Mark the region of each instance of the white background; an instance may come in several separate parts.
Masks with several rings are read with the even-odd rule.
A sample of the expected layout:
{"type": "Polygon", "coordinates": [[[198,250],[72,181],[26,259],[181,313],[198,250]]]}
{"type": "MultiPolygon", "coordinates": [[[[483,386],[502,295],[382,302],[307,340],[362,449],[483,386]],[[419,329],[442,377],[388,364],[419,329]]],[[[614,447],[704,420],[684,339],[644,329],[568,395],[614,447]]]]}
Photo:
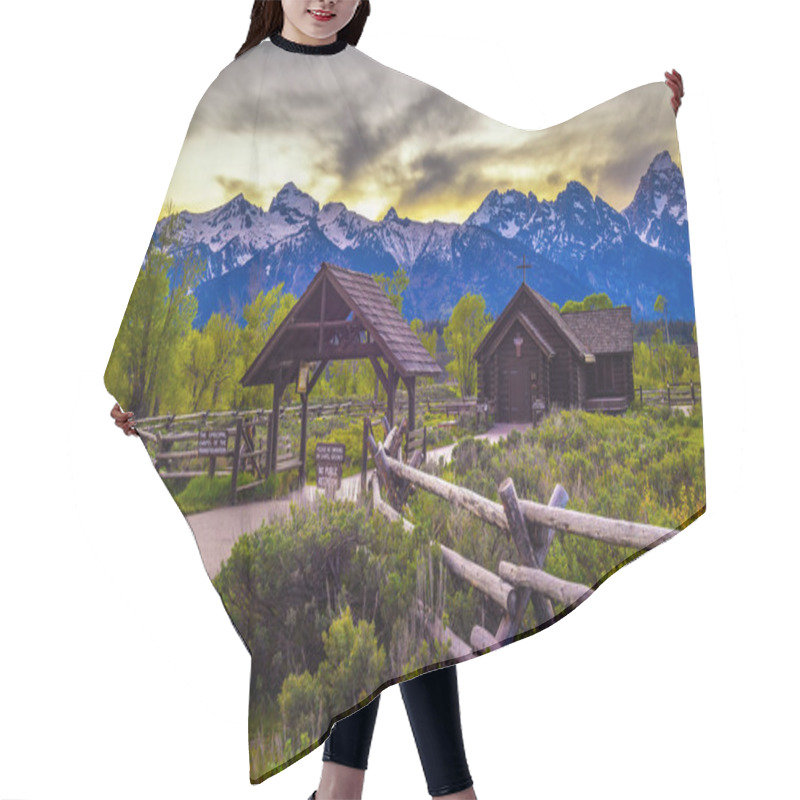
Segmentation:
{"type": "MultiPolygon", "coordinates": [[[[677,67],[686,81],[678,128],[688,204],[704,404],[708,512],[680,535],[612,576],[589,602],[542,634],[458,666],[464,737],[478,797],[750,798],[796,796],[796,657],[797,507],[796,336],[790,328],[797,310],[795,93],[790,85],[788,3],[600,2],[373,0],[373,12],[359,47],[376,60],[426,81],[496,119],[530,130],[552,126],[677,67]]],[[[102,375],[196,103],[244,41],[251,0],[80,1],[4,5],[2,13],[5,154],[2,185],[3,521],[0,543],[0,799],[307,798],[320,778],[322,748],[257,787],[249,784],[247,737],[249,658],[204,570],[191,530],[149,463],[143,446],[114,427],[102,375]]],[[[398,687],[383,692],[363,798],[427,798],[428,794],[398,687]]]]}

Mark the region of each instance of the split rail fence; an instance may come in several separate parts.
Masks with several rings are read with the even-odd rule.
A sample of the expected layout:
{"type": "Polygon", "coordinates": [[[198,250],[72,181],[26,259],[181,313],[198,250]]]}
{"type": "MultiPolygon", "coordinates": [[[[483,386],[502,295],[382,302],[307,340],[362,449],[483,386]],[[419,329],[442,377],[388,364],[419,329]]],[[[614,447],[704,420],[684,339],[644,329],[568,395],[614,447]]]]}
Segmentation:
{"type": "MultiPolygon", "coordinates": [[[[309,418],[323,419],[329,417],[347,415],[356,417],[386,413],[386,403],[382,401],[352,400],[339,403],[323,403],[308,407],[309,418]]],[[[417,409],[424,409],[431,414],[442,414],[455,420],[462,415],[481,415],[493,411],[493,404],[481,403],[475,398],[468,398],[464,400],[429,400],[417,399],[417,409]]],[[[395,399],[395,412],[399,414],[408,411],[408,396],[399,394],[395,399]]],[[[296,405],[282,409],[282,414],[300,414],[302,406],[296,405]]]]}
{"type": "MultiPolygon", "coordinates": [[[[151,453],[151,461],[163,479],[182,479],[206,475],[231,477],[231,503],[235,503],[240,492],[260,486],[265,487],[270,474],[299,469],[301,482],[305,480],[304,464],[290,435],[278,436],[276,464],[269,468],[272,409],[253,409],[244,411],[197,412],[179,415],[170,414],[136,420],[137,431],[151,453]],[[200,449],[201,434],[224,435],[225,447],[216,447],[213,451],[200,449]],[[246,470],[256,479],[243,485],[238,478],[246,470]],[[223,466],[220,459],[227,460],[223,466]]],[[[309,413],[317,417],[352,415],[356,419],[365,412],[383,415],[370,421],[369,430],[388,424],[384,405],[379,403],[349,401],[341,403],[320,404],[309,408],[309,413]]],[[[427,431],[424,426],[412,431],[402,430],[405,437],[404,453],[421,451],[421,460],[413,462],[418,467],[427,454],[427,431]]],[[[430,410],[453,414],[470,404],[451,404],[432,401],[426,404],[430,410]]],[[[362,451],[361,494],[366,495],[367,462],[369,451],[365,437],[362,451]]],[[[301,406],[285,406],[280,411],[281,419],[300,412],[301,406]]]]}
{"type": "MultiPolygon", "coordinates": [[[[136,421],[136,428],[141,438],[155,451],[150,458],[163,479],[176,479],[200,476],[226,476],[231,478],[231,503],[235,503],[238,493],[260,486],[266,486],[270,471],[268,455],[270,451],[271,411],[263,408],[245,411],[199,412],[191,414],[143,418],[136,421]],[[240,483],[240,474],[246,471],[254,475],[255,480],[244,484],[240,483]],[[201,434],[217,438],[205,448],[201,444],[201,434]],[[218,459],[227,459],[227,468],[218,469],[218,459]]],[[[280,435],[277,448],[278,456],[274,473],[301,467],[299,457],[293,453],[290,437],[280,435]]]]}
{"type": "Polygon", "coordinates": [[[371,480],[372,508],[391,520],[400,521],[409,533],[415,527],[401,512],[412,490],[422,490],[437,496],[507,533],[515,544],[520,564],[501,560],[495,573],[440,544],[443,560],[449,571],[478,589],[502,609],[503,617],[494,633],[476,623],[465,639],[444,625],[441,618],[419,600],[415,611],[435,639],[446,644],[450,656],[462,660],[499,647],[518,632],[528,606],[532,604],[536,627],[540,628],[554,619],[553,601],[575,607],[593,593],[591,588],[559,578],[545,571],[545,561],[556,531],[646,551],[674,535],[677,530],[594,515],[567,509],[568,494],[560,484],[556,486],[547,505],[518,498],[512,478],[506,478],[498,488],[501,504],[422,471],[413,463],[404,463],[400,457],[401,424],[388,432],[381,444],[370,431],[368,441],[375,465],[371,480]]]}
{"type": "Polygon", "coordinates": [[[640,386],[634,390],[638,394],[640,402],[647,405],[666,406],[670,408],[677,406],[693,406],[701,403],[701,388],[700,383],[691,382],[687,383],[668,383],[666,389],[645,389],[640,386]]]}

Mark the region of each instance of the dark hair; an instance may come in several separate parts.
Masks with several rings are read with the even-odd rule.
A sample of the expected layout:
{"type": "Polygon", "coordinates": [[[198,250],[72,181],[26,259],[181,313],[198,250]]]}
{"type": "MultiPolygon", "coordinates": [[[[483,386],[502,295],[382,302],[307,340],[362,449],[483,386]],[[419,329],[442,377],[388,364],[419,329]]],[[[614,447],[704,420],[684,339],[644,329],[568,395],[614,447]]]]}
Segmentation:
{"type": "MultiPolygon", "coordinates": [[[[273,34],[282,32],[284,19],[282,6],[280,0],[254,0],[251,16],[250,28],[244,43],[236,54],[235,59],[273,34]]],[[[358,42],[370,11],[370,5],[369,0],[361,0],[352,19],[337,33],[337,40],[345,39],[349,44],[355,46],[358,42]]]]}

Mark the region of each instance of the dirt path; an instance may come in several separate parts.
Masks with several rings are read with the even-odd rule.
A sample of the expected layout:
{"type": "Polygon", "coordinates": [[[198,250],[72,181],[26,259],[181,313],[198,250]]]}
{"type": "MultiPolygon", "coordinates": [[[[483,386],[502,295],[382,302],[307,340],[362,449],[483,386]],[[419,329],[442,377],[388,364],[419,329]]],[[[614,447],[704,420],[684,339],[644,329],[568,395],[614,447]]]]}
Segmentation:
{"type": "MultiPolygon", "coordinates": [[[[218,574],[224,560],[228,558],[234,543],[242,534],[254,531],[263,524],[288,516],[292,504],[311,505],[321,493],[315,485],[308,485],[282,498],[244,503],[189,515],[186,518],[195,536],[206,571],[212,579],[218,574]]],[[[360,474],[343,478],[341,488],[336,494],[337,499],[356,499],[360,491],[360,474]]],[[[511,430],[521,430],[531,425],[498,424],[488,432],[474,438],[496,442],[506,437],[511,430]]],[[[428,451],[427,462],[434,462],[444,458],[445,463],[450,461],[455,443],[428,451]]]]}

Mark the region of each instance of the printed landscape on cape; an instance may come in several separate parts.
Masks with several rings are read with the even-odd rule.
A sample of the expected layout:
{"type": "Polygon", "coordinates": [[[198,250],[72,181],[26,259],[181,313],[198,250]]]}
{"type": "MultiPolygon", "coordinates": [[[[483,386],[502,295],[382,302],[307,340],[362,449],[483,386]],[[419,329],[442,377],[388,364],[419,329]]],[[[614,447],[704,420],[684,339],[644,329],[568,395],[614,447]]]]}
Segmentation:
{"type": "Polygon", "coordinates": [[[134,412],[142,443],[197,540],[203,563],[252,659],[249,730],[251,781],[258,784],[321,745],[333,721],[365,705],[387,686],[442,666],[485,655],[543,629],[576,608],[613,572],[684,528],[706,510],[701,395],[685,190],[670,91],[662,82],[641,86],[551,128],[531,132],[507,126],[351,48],[328,57],[297,57],[266,40],[222,70],[197,107],[105,370],[105,386],[123,408],[134,412]]]}

